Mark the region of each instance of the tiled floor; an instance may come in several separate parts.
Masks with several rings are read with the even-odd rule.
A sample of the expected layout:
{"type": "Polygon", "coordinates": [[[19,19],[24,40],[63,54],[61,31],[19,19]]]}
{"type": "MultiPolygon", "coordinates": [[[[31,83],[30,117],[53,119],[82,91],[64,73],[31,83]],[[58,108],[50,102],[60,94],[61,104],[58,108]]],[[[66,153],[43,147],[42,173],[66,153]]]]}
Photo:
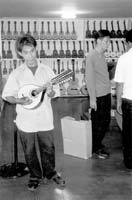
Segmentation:
{"type": "MultiPolygon", "coordinates": [[[[63,149],[62,136],[57,133],[55,137],[56,151],[56,166],[57,170],[61,173],[66,180],[67,185],[65,189],[61,190],[55,183],[49,181],[46,185],[43,181],[39,188],[34,192],[28,191],[27,188],[28,175],[15,179],[5,179],[0,176],[0,200],[128,200],[132,199],[132,172],[124,168],[122,161],[121,139],[121,135],[120,131],[117,126],[114,119],[113,119],[111,123],[110,129],[104,141],[105,144],[109,147],[111,155],[109,159],[105,160],[91,158],[86,160],[66,155],[63,154],[63,149]]],[[[10,152],[9,148],[6,148],[1,158],[1,163],[6,162],[8,162],[8,156],[10,152]]],[[[1,155],[3,151],[2,148],[1,155]]]]}

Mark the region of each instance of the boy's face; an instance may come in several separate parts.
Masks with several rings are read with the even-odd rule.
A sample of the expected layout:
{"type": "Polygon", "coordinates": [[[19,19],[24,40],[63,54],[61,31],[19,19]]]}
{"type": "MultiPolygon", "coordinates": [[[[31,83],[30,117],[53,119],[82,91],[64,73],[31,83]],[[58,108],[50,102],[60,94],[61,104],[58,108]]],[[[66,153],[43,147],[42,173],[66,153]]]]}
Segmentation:
{"type": "Polygon", "coordinates": [[[100,44],[103,52],[105,52],[108,48],[110,44],[110,37],[106,36],[108,37],[104,37],[104,38],[99,41],[101,41],[100,44]]]}
{"type": "Polygon", "coordinates": [[[36,66],[37,59],[36,58],[36,49],[33,45],[29,46],[25,45],[24,47],[23,45],[22,51],[18,53],[24,58],[24,59],[28,67],[32,67],[36,66]]]}

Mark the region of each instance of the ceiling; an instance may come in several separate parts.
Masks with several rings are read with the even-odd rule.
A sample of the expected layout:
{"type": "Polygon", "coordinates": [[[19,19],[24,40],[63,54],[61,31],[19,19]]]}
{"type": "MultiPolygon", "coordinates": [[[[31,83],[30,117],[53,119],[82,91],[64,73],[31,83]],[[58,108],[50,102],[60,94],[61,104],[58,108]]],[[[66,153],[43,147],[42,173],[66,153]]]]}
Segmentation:
{"type": "Polygon", "coordinates": [[[127,17],[131,18],[132,16],[132,0],[0,0],[0,18],[7,17],[20,18],[18,17],[27,18],[60,18],[60,14],[59,12],[65,7],[73,8],[77,10],[78,12],[77,17],[80,18],[118,18],[127,17]]]}

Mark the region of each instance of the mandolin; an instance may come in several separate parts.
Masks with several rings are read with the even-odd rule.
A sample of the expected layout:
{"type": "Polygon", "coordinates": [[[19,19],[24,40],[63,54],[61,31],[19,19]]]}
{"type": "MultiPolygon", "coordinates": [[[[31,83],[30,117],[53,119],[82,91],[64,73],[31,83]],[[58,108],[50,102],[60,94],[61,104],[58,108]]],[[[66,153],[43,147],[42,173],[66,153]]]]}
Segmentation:
{"type": "Polygon", "coordinates": [[[57,72],[55,64],[55,59],[53,62],[53,71],[55,75],[57,72]]]}
{"type": "Polygon", "coordinates": [[[80,47],[78,51],[78,57],[80,58],[84,58],[84,52],[81,45],[82,43],[83,42],[79,41],[79,45],[80,47]]]}
{"type": "Polygon", "coordinates": [[[10,65],[9,70],[9,74],[13,71],[12,62],[12,60],[10,60],[10,65]]]}
{"type": "Polygon", "coordinates": [[[37,23],[38,22],[34,21],[34,28],[33,35],[36,41],[37,40],[39,39],[39,35],[37,29],[37,23]]]}
{"type": "Polygon", "coordinates": [[[116,38],[116,33],[114,29],[113,21],[111,21],[111,27],[112,29],[110,33],[111,38],[116,38]]]}
{"type": "Polygon", "coordinates": [[[113,45],[114,41],[112,40],[110,41],[111,45],[111,57],[114,58],[116,57],[116,54],[114,50],[114,43],[113,45]]]}
{"type": "Polygon", "coordinates": [[[47,41],[47,45],[46,56],[48,58],[52,58],[53,57],[52,52],[50,45],[50,41],[47,41]]]}
{"type": "Polygon", "coordinates": [[[6,62],[8,61],[4,60],[4,61],[3,74],[3,75],[7,75],[8,71],[7,72],[6,62]]]}
{"type": "Polygon", "coordinates": [[[126,52],[125,42],[123,40],[122,42],[123,48],[123,52],[126,52]]]}
{"type": "Polygon", "coordinates": [[[6,35],[4,29],[4,21],[1,21],[1,39],[4,40],[6,39],[6,35]]]}
{"type": "Polygon", "coordinates": [[[10,48],[11,44],[11,41],[8,41],[8,46],[7,53],[7,57],[8,59],[12,59],[13,57],[12,51],[11,50],[11,46],[10,48]]]}
{"type": "Polygon", "coordinates": [[[72,57],[71,52],[69,48],[69,43],[70,42],[66,41],[67,46],[66,53],[66,58],[71,58],[72,57]]]}
{"type": "Polygon", "coordinates": [[[50,84],[54,85],[59,84],[70,79],[73,73],[72,70],[67,70],[62,73],[61,73],[42,86],[32,85],[33,84],[26,85],[20,88],[20,90],[18,92],[18,98],[28,97],[28,98],[32,100],[32,103],[31,103],[27,105],[23,105],[23,108],[31,110],[32,109],[34,109],[41,105],[42,101],[43,101],[46,90],[46,89],[49,85],[50,84]]]}
{"type": "Polygon", "coordinates": [[[95,22],[94,20],[93,25],[92,37],[93,37],[94,39],[97,34],[98,33],[96,29],[96,20],[95,22]]]}
{"type": "Polygon", "coordinates": [[[56,41],[53,41],[54,46],[53,53],[53,58],[58,58],[59,56],[56,46],[56,41]]]}
{"type": "Polygon", "coordinates": [[[13,40],[16,40],[18,36],[17,26],[17,22],[15,20],[14,23],[14,31],[12,37],[13,40]]]}
{"type": "Polygon", "coordinates": [[[27,34],[31,35],[30,26],[30,22],[28,20],[27,25],[27,34]]]}
{"type": "Polygon", "coordinates": [[[43,46],[43,41],[40,42],[41,44],[40,57],[41,58],[46,58],[46,54],[44,49],[43,46]]]}
{"type": "Polygon", "coordinates": [[[78,79],[75,78],[75,61],[76,60],[72,59],[72,64],[73,74],[72,79],[69,83],[69,85],[67,89],[67,94],[70,95],[79,95],[80,93],[78,82],[78,79]]]}
{"type": "Polygon", "coordinates": [[[69,31],[68,21],[67,23],[66,21],[66,29],[65,38],[66,40],[70,40],[71,39],[71,35],[69,31]]]}
{"type": "Polygon", "coordinates": [[[48,30],[47,31],[46,38],[47,40],[51,40],[52,38],[51,32],[50,29],[50,22],[48,20],[47,24],[48,30]]]}
{"type": "Polygon", "coordinates": [[[65,58],[65,54],[63,48],[62,41],[60,41],[60,45],[59,56],[61,58],[65,58]]]}
{"type": "Polygon", "coordinates": [[[56,22],[54,20],[54,31],[52,36],[53,40],[55,40],[59,39],[58,32],[57,34],[56,22]]]}
{"type": "Polygon", "coordinates": [[[6,41],[2,41],[2,58],[7,58],[6,52],[4,48],[5,42],[6,41]]]}
{"type": "Polygon", "coordinates": [[[117,26],[118,28],[116,34],[117,38],[122,38],[123,36],[120,28],[119,21],[117,21],[117,26]]]}
{"type": "Polygon", "coordinates": [[[46,39],[46,35],[44,29],[44,21],[42,21],[41,24],[41,29],[40,36],[40,40],[45,40],[46,39]]]}
{"type": "Polygon", "coordinates": [[[7,40],[11,40],[12,38],[12,33],[10,29],[10,21],[8,21],[8,28],[6,38],[7,40]]]}
{"type": "Polygon", "coordinates": [[[89,21],[87,21],[87,27],[86,34],[86,38],[91,38],[92,36],[91,31],[89,27],[89,21]]]}
{"type": "Polygon", "coordinates": [[[23,36],[25,33],[23,29],[23,21],[20,22],[21,25],[20,36],[23,36]]]}
{"type": "Polygon", "coordinates": [[[78,64],[78,59],[76,62],[76,72],[75,70],[76,74],[77,74],[81,73],[80,72],[78,64]]]}
{"type": "Polygon", "coordinates": [[[119,58],[122,54],[120,50],[119,43],[118,41],[115,41],[117,46],[117,57],[119,58]]]}
{"type": "Polygon", "coordinates": [[[14,69],[18,68],[17,67],[17,60],[14,59],[13,61],[14,69]]]}
{"type": "Polygon", "coordinates": [[[72,40],[76,40],[77,39],[77,35],[75,29],[75,23],[73,21],[72,24],[73,29],[71,34],[71,38],[72,40]]]}
{"type": "Polygon", "coordinates": [[[75,47],[75,41],[73,41],[73,45],[72,56],[73,58],[77,58],[78,56],[77,51],[75,47]]]}
{"type": "Polygon", "coordinates": [[[60,22],[60,27],[59,38],[60,40],[64,40],[65,39],[65,35],[62,27],[62,22],[60,22]]]}
{"type": "Polygon", "coordinates": [[[128,31],[126,27],[126,21],[124,19],[123,24],[124,24],[123,37],[125,37],[128,31]]]}

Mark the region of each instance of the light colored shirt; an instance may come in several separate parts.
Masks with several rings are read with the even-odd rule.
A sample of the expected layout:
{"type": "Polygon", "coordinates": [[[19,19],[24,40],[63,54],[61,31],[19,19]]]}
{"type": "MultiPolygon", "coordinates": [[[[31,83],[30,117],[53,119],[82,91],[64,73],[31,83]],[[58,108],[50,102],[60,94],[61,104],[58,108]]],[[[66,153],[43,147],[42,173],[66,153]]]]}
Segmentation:
{"type": "MultiPolygon", "coordinates": [[[[46,93],[45,94],[44,99],[42,103],[36,108],[32,110],[25,109],[22,105],[18,104],[16,106],[16,114],[17,112],[16,120],[16,124],[19,129],[25,132],[31,132],[44,131],[51,130],[54,128],[53,119],[53,113],[51,103],[51,97],[50,99],[46,93]]],[[[34,75],[33,74],[31,70],[27,67],[25,63],[20,66],[11,73],[5,85],[2,95],[2,96],[5,100],[7,96],[12,96],[17,97],[17,96],[19,89],[25,85],[32,84],[39,86],[41,86],[51,80],[55,75],[50,67],[45,65],[38,62],[38,67],[34,75]]],[[[56,96],[59,96],[60,93],[58,84],[54,88],[56,92],[56,96]]]]}
{"type": "Polygon", "coordinates": [[[110,84],[109,75],[108,69],[104,54],[101,54],[95,50],[94,50],[87,54],[86,61],[86,67],[85,78],[88,90],[91,88],[95,95],[95,97],[98,97],[107,95],[111,91],[110,87],[111,88],[110,84]]]}
{"type": "Polygon", "coordinates": [[[116,68],[115,73],[114,81],[119,83],[123,83],[123,91],[122,98],[126,98],[132,100],[132,47],[130,50],[121,56],[118,60],[116,68]]]}

